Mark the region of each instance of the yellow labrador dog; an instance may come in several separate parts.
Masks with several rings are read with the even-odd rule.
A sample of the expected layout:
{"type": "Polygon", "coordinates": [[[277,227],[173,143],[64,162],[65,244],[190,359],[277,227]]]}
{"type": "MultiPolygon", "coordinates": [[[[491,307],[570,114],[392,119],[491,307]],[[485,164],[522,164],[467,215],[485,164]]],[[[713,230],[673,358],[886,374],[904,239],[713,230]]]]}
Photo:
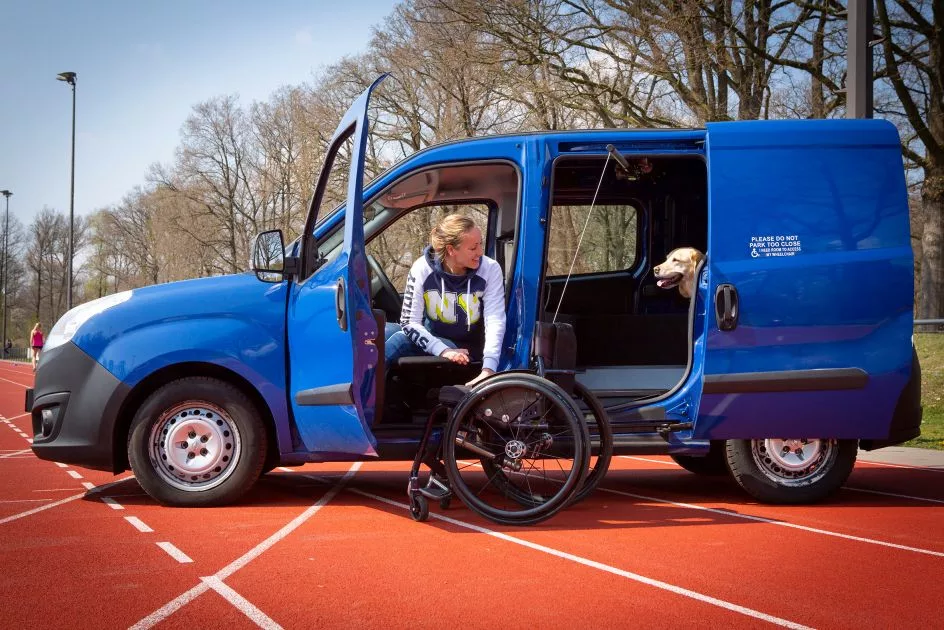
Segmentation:
{"type": "Polygon", "coordinates": [[[658,287],[668,289],[678,286],[680,294],[686,298],[691,298],[694,292],[695,274],[698,265],[706,256],[698,250],[690,247],[682,247],[671,251],[668,255],[666,261],[653,268],[658,287]]]}

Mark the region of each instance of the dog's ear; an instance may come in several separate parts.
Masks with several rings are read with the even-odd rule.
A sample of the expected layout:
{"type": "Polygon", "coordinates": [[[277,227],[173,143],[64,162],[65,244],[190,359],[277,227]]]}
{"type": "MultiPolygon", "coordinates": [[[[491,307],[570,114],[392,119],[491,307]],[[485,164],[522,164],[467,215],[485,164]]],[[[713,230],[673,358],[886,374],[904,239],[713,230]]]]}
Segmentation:
{"type": "Polygon", "coordinates": [[[705,255],[697,249],[691,248],[692,254],[691,259],[694,266],[696,267],[705,259],[705,255]]]}

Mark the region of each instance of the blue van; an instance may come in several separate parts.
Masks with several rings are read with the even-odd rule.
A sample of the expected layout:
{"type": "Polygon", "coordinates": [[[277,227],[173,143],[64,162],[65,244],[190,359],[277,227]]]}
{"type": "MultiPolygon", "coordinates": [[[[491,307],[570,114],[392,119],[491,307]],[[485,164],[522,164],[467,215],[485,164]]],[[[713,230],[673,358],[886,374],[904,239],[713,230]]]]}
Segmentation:
{"type": "MultiPolygon", "coordinates": [[[[432,407],[429,390],[466,379],[436,357],[384,367],[381,350],[384,322],[399,320],[406,273],[438,217],[457,210],[474,217],[483,229],[485,252],[503,268],[508,321],[499,369],[516,374],[534,368],[534,332],[541,322],[565,322],[573,330],[575,379],[601,402],[610,423],[615,454],[667,454],[693,473],[731,474],[746,491],[764,502],[795,503],[821,500],[842,485],[852,468],[858,451],[900,443],[920,434],[920,371],[913,346],[913,267],[906,188],[898,133],[890,123],[873,120],[752,121],[708,123],[704,129],[555,131],[461,140],[414,153],[365,187],[363,180],[370,87],[353,105],[338,127],[314,192],[302,237],[286,247],[278,230],[257,237],[251,272],[134,289],[84,304],[66,313],[51,331],[28,398],[37,457],[118,473],[130,467],[146,492],[167,505],[203,505],[233,502],[268,469],[311,462],[414,458],[432,407]],[[653,269],[678,247],[694,247],[706,256],[692,278],[692,297],[684,297],[653,269]],[[325,200],[331,177],[346,176],[347,201],[335,208],[325,200]],[[349,170],[333,165],[338,155],[350,156],[349,170]]],[[[471,431],[454,436],[460,447],[471,431]]]]}

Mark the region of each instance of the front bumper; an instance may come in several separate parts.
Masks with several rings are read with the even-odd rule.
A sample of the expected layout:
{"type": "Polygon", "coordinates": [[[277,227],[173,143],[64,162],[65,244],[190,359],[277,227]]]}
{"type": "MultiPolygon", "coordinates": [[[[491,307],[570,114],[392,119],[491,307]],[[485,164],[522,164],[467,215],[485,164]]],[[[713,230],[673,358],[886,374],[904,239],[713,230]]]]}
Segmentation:
{"type": "Polygon", "coordinates": [[[121,406],[130,391],[130,387],[120,381],[83,351],[70,342],[44,353],[36,373],[35,387],[26,394],[26,410],[32,414],[33,440],[32,449],[38,458],[91,468],[116,472],[114,448],[115,426],[121,406]]]}

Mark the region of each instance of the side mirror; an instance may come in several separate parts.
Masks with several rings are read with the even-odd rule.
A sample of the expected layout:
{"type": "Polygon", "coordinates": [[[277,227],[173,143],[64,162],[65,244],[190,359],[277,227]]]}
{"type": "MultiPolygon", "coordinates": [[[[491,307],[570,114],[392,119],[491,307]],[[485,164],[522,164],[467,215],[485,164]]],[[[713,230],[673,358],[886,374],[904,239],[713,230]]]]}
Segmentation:
{"type": "Polygon", "coordinates": [[[278,282],[282,280],[282,275],[285,269],[284,241],[282,231],[277,229],[261,232],[255,237],[252,249],[252,257],[250,263],[251,268],[257,275],[259,279],[268,282],[278,282]]]}

